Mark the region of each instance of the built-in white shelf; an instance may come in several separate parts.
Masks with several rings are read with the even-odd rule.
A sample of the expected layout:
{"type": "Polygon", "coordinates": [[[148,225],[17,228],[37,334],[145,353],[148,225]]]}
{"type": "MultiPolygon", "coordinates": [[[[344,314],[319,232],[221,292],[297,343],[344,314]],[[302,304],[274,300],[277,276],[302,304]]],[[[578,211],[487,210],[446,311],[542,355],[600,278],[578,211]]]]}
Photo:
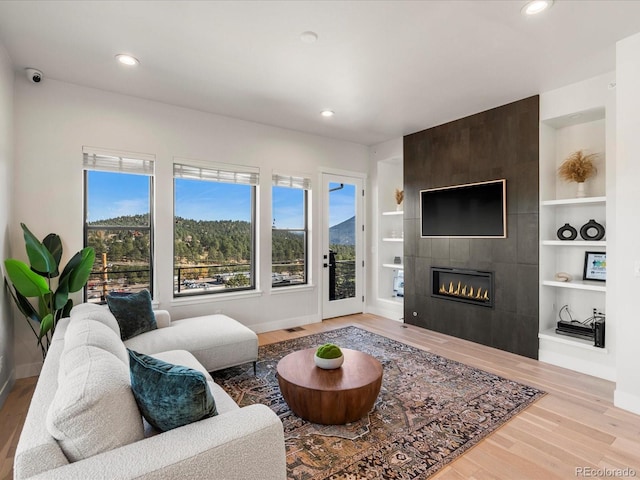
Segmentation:
{"type": "Polygon", "coordinates": [[[547,329],[538,333],[539,340],[540,339],[548,340],[557,343],[571,346],[587,350],[604,354],[608,354],[608,350],[604,348],[595,347],[592,340],[583,339],[560,334],[556,333],[555,328],[547,329]]]}
{"type": "Polygon", "coordinates": [[[385,242],[403,242],[403,238],[398,238],[386,237],[382,239],[385,242]]]}
{"type": "Polygon", "coordinates": [[[544,240],[540,243],[545,246],[555,246],[578,247],[586,247],[605,248],[608,242],[604,241],[595,241],[573,240],[544,240]]]}
{"type": "Polygon", "coordinates": [[[597,197],[593,197],[571,198],[564,199],[546,200],[541,202],[541,205],[546,206],[558,206],[569,205],[592,204],[606,204],[606,196],[599,196],[597,197]]]}
{"type": "Polygon", "coordinates": [[[386,263],[381,265],[386,268],[398,269],[402,270],[404,269],[404,265],[400,264],[390,264],[386,263]]]}
{"type": "Polygon", "coordinates": [[[595,291],[606,292],[606,284],[594,284],[594,283],[577,280],[573,280],[569,282],[564,282],[548,280],[543,280],[543,285],[554,287],[574,289],[582,290],[595,291]]]}
{"type": "Polygon", "coordinates": [[[403,211],[385,211],[381,213],[385,216],[394,215],[403,215],[403,211]]]}

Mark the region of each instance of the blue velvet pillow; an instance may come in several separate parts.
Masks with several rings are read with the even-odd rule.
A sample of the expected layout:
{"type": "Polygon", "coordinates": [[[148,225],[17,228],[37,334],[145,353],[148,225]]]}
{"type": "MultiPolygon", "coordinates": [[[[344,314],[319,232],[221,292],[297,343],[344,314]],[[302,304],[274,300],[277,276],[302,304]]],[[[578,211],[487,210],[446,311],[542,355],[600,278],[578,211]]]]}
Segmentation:
{"type": "Polygon", "coordinates": [[[203,373],[187,367],[172,364],[128,349],[130,361],[130,367],[131,385],[137,404],[146,420],[153,426],[162,431],[170,430],[206,418],[214,416],[218,414],[214,400],[205,377],[203,373]]]}
{"type": "Polygon", "coordinates": [[[108,307],[116,319],[120,327],[121,337],[123,341],[145,332],[157,329],[157,323],[153,312],[150,293],[146,289],[136,293],[110,293],[106,298],[108,307]]]}

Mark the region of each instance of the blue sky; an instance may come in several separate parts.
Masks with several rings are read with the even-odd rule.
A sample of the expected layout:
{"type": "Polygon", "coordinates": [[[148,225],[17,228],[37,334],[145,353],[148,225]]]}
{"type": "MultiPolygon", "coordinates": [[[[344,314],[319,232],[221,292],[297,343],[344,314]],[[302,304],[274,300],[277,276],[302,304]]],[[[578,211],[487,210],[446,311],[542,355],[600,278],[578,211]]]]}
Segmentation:
{"type": "MultiPolygon", "coordinates": [[[[334,226],[354,216],[355,216],[355,185],[345,183],[343,188],[332,191],[329,195],[329,225],[334,226]]],[[[340,184],[331,182],[329,185],[329,189],[339,188],[340,184]]]]}
{"type": "Polygon", "coordinates": [[[149,177],[142,175],[125,174],[97,171],[88,171],[89,188],[88,221],[90,222],[128,215],[149,213],[149,177]]]}
{"type": "Polygon", "coordinates": [[[186,179],[175,179],[175,215],[184,218],[198,220],[232,220],[251,221],[251,203],[250,186],[186,179]]]}
{"type": "Polygon", "coordinates": [[[273,225],[277,228],[304,228],[304,213],[303,208],[304,190],[284,187],[274,187],[272,190],[272,201],[273,205],[272,209],[273,225]]]}
{"type": "MultiPolygon", "coordinates": [[[[249,221],[251,216],[249,186],[184,179],[178,179],[175,183],[175,214],[180,217],[201,220],[238,220],[249,221]]],[[[128,215],[148,213],[149,198],[148,177],[141,175],[125,174],[97,171],[89,171],[89,189],[88,222],[128,215]]],[[[277,228],[304,228],[302,206],[303,190],[278,187],[273,190],[273,217],[277,228]]],[[[344,188],[330,193],[330,226],[336,225],[354,216],[355,185],[345,184],[344,188]]],[[[328,187],[333,188],[340,185],[332,183],[328,187]]]]}

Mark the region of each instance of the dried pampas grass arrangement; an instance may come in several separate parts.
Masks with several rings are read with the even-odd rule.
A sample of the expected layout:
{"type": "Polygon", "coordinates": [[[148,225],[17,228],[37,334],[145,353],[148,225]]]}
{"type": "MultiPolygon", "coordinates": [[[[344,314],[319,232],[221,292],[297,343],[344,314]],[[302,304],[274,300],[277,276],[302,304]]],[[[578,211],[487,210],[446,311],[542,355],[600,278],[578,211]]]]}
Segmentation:
{"type": "Polygon", "coordinates": [[[404,192],[403,190],[395,189],[395,197],[397,205],[399,205],[403,202],[404,196],[404,192]]]}
{"type": "Polygon", "coordinates": [[[580,183],[585,181],[596,174],[597,170],[593,163],[593,159],[597,158],[598,154],[591,154],[585,155],[581,149],[569,155],[559,168],[558,171],[559,177],[568,182],[576,182],[580,183]]]}

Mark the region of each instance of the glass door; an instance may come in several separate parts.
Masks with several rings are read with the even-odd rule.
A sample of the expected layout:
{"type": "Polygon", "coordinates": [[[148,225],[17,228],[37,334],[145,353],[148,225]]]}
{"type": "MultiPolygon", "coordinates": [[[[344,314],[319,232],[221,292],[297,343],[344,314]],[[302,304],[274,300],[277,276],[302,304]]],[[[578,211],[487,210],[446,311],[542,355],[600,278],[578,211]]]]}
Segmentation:
{"type": "Polygon", "coordinates": [[[355,313],[361,313],[363,309],[363,216],[362,212],[363,194],[363,182],[361,178],[329,174],[323,174],[324,219],[322,260],[323,272],[323,319],[355,313]]]}

